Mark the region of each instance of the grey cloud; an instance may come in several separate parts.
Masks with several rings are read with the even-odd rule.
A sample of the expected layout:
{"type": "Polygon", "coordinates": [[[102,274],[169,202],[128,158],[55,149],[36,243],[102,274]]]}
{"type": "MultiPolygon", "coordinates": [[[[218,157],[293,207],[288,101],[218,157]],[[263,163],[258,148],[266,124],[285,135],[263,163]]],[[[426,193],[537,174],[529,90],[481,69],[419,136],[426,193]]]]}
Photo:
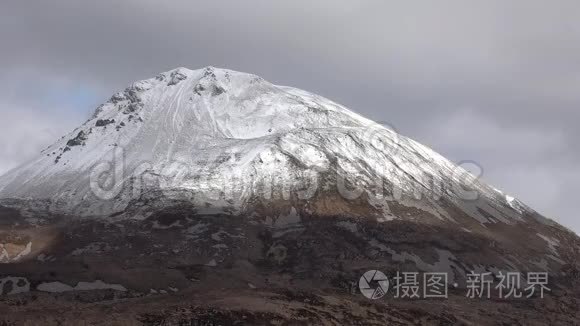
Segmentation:
{"type": "Polygon", "coordinates": [[[2,117],[3,125],[0,133],[2,140],[0,143],[0,173],[5,172],[39,155],[41,150],[52,143],[66,133],[73,129],[82,119],[78,116],[56,115],[50,112],[52,110],[46,107],[38,108],[26,108],[18,107],[14,105],[0,102],[0,107],[9,106],[11,110],[0,109],[0,113],[2,117]]]}
{"type": "MultiPolygon", "coordinates": [[[[208,2],[135,0],[122,2],[109,0],[87,2],[58,0],[49,2],[18,1],[0,3],[0,70],[11,73],[11,78],[0,78],[0,87],[14,89],[11,96],[3,94],[2,114],[12,114],[21,107],[64,117],[79,124],[83,115],[67,110],[59,112],[53,106],[43,107],[42,84],[31,91],[26,84],[31,79],[52,80],[65,79],[92,88],[97,96],[103,99],[132,81],[149,77],[178,66],[194,68],[210,65],[254,73],[275,83],[296,86],[324,95],[376,120],[387,121],[401,131],[456,160],[473,159],[484,165],[487,178],[547,214],[578,230],[572,195],[580,190],[571,175],[578,175],[580,105],[580,60],[580,4],[576,1],[471,1],[449,0],[433,2],[413,1],[214,1],[208,2]],[[549,183],[543,190],[536,182],[549,183]]],[[[11,152],[2,151],[2,160],[14,160],[11,152]]]]}

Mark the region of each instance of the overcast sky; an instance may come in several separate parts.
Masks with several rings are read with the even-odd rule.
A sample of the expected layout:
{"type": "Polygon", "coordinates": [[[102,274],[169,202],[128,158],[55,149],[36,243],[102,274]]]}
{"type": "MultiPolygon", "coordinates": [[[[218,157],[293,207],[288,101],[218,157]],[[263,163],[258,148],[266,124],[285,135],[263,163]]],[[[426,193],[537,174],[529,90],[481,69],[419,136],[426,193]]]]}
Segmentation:
{"type": "Polygon", "coordinates": [[[257,74],[274,83],[298,87],[330,98],[370,118],[393,125],[398,131],[431,147],[454,161],[474,160],[484,168],[484,179],[541,212],[580,233],[576,204],[580,189],[580,129],[577,125],[580,121],[580,1],[442,1],[297,1],[189,1],[117,0],[75,1],[0,1],[0,174],[38,154],[43,148],[84,121],[100,103],[130,83],[181,66],[194,69],[210,65],[257,74]]]}

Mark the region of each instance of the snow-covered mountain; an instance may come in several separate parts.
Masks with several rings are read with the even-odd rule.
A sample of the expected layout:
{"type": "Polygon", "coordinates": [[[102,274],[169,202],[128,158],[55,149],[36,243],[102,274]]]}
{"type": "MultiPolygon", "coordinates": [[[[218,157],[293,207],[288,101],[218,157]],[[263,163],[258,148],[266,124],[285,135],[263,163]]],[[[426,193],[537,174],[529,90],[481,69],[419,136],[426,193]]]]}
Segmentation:
{"type": "Polygon", "coordinates": [[[209,67],[198,70],[179,68],[163,73],[154,78],[136,82],[97,108],[91,119],[44,150],[38,158],[0,177],[0,196],[4,203],[20,203],[62,214],[88,216],[107,216],[125,211],[131,204],[154,201],[161,205],[164,200],[186,200],[206,212],[259,213],[257,202],[269,201],[259,207],[282,206],[286,209],[317,215],[342,215],[371,216],[381,221],[400,218],[448,221],[472,225],[472,221],[461,221],[467,216],[480,224],[511,222],[538,215],[518,201],[478,181],[464,170],[428,148],[325,98],[294,88],[274,85],[255,75],[209,67]]]}
{"type": "MultiPolygon", "coordinates": [[[[285,319],[305,318],[316,325],[336,315],[342,322],[402,324],[401,320],[412,320],[415,325],[419,314],[449,324],[449,310],[460,324],[464,319],[479,325],[482,310],[511,325],[515,319],[540,323],[560,317],[563,325],[578,319],[578,303],[569,289],[580,289],[580,240],[573,232],[542,216],[514,198],[486,184],[428,148],[327,99],[292,87],[276,86],[254,75],[210,67],[200,70],[176,69],[133,84],[99,107],[91,119],[44,150],[38,158],[0,177],[0,261],[1,267],[0,294],[27,295],[31,292],[76,292],[75,296],[94,304],[94,291],[114,291],[133,310],[144,296],[178,294],[189,306],[191,297],[204,303],[220,298],[214,309],[229,309],[223,298],[236,298],[231,309],[240,309],[241,302],[250,304],[242,315],[265,306],[280,305],[276,313],[303,302],[306,308],[289,312],[285,319]],[[364,303],[358,308],[352,305],[362,299],[355,289],[362,274],[370,270],[381,270],[392,279],[399,272],[445,272],[452,302],[440,301],[446,314],[428,312],[435,302],[408,305],[403,301],[388,301],[389,310],[364,303]],[[489,301],[484,307],[465,300],[468,275],[485,272],[497,279],[508,272],[521,276],[524,288],[526,272],[548,272],[557,309],[538,298],[534,303],[489,301]],[[408,317],[399,314],[411,307],[408,317]],[[357,311],[360,316],[342,314],[357,311]]],[[[57,316],[72,311],[68,302],[57,311],[53,301],[34,300],[35,305],[16,305],[37,309],[44,302],[57,316]]],[[[30,316],[10,306],[14,316],[30,316]]],[[[148,313],[161,308],[141,307],[148,313]]],[[[107,308],[113,302],[103,295],[107,308]]]]}

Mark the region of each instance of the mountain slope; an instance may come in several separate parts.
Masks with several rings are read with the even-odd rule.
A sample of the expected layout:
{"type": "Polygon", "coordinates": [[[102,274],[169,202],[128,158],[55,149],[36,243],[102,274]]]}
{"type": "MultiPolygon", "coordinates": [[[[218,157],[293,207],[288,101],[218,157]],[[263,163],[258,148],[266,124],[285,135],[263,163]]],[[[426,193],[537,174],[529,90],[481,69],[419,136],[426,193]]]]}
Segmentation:
{"type": "MultiPolygon", "coordinates": [[[[391,211],[392,204],[413,207],[441,220],[454,220],[442,206],[441,201],[447,202],[481,223],[500,221],[510,223],[534,212],[517,201],[474,179],[463,170],[426,147],[373,122],[329,100],[301,90],[273,85],[256,76],[227,70],[210,67],[195,71],[179,68],[133,84],[99,107],[92,118],[42,152],[42,156],[0,178],[0,198],[46,200],[53,212],[90,216],[105,216],[125,210],[131,201],[161,190],[166,198],[185,198],[200,206],[239,213],[256,208],[248,205],[251,200],[278,196],[287,201],[289,196],[313,197],[340,191],[340,198],[368,197],[364,202],[370,205],[365,214],[370,212],[382,219],[401,218],[391,211]],[[312,184],[309,194],[303,189],[306,183],[312,184]]],[[[327,215],[337,213],[309,207],[311,213],[327,215]]]]}
{"type": "Polygon", "coordinates": [[[176,69],[135,83],[99,107],[91,119],[44,150],[38,158],[0,177],[0,313],[9,325],[33,319],[42,324],[78,324],[79,320],[127,324],[233,323],[270,325],[299,320],[304,324],[451,324],[491,325],[512,323],[567,325],[578,318],[580,295],[580,238],[512,197],[486,184],[428,148],[367,119],[325,98],[290,87],[275,86],[256,76],[228,70],[209,67],[201,70],[176,69]],[[398,272],[445,272],[449,300],[407,300],[390,297],[370,302],[356,291],[360,276],[370,270],[382,270],[393,283],[398,272]],[[512,301],[500,299],[465,301],[468,274],[487,273],[495,280],[507,272],[521,276],[524,288],[526,272],[548,272],[550,278],[548,300],[537,297],[512,301]],[[111,315],[112,302],[122,310],[111,315]]]}
{"type": "MultiPolygon", "coordinates": [[[[98,108],[91,119],[43,151],[40,157],[0,177],[0,204],[22,210],[24,218],[45,213],[68,216],[104,218],[110,221],[129,219],[144,220],[172,207],[187,207],[200,216],[245,216],[263,223],[297,224],[305,217],[340,217],[379,223],[397,220],[483,235],[501,243],[511,242],[513,238],[520,238],[524,243],[512,243],[509,249],[523,256],[532,248],[544,253],[538,264],[549,270],[566,264],[558,250],[572,250],[571,255],[580,249],[558,245],[570,232],[541,216],[517,200],[484,183],[430,149],[365,118],[332,101],[298,89],[272,85],[258,76],[228,70],[208,67],[197,71],[179,68],[133,84],[98,108]]],[[[390,251],[383,246],[375,243],[376,249],[390,251]]]]}

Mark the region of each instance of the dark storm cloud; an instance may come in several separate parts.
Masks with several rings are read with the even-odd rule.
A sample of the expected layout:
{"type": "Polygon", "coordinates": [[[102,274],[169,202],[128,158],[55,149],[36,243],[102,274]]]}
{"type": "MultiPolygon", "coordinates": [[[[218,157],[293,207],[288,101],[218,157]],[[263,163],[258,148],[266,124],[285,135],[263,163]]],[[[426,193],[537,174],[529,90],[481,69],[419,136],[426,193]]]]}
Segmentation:
{"type": "Polygon", "coordinates": [[[14,155],[5,136],[0,143],[0,169],[12,166],[53,140],[42,134],[42,125],[56,124],[52,132],[62,133],[85,118],[89,107],[131,82],[180,66],[194,68],[210,65],[254,73],[275,83],[295,86],[324,95],[376,120],[385,121],[454,160],[474,159],[484,167],[486,179],[541,211],[578,231],[580,227],[573,204],[580,187],[579,147],[580,95],[580,5],[575,1],[435,1],[210,1],[71,1],[13,1],[0,3],[0,68],[6,78],[0,78],[0,113],[35,128],[18,138],[20,128],[13,127],[11,141],[28,145],[21,155],[14,155]],[[91,93],[86,102],[74,104],[82,97],[74,87],[59,87],[55,92],[70,95],[71,100],[51,101],[45,90],[64,80],[64,84],[81,85],[91,93]],[[43,114],[55,120],[45,121],[43,114]]]}

